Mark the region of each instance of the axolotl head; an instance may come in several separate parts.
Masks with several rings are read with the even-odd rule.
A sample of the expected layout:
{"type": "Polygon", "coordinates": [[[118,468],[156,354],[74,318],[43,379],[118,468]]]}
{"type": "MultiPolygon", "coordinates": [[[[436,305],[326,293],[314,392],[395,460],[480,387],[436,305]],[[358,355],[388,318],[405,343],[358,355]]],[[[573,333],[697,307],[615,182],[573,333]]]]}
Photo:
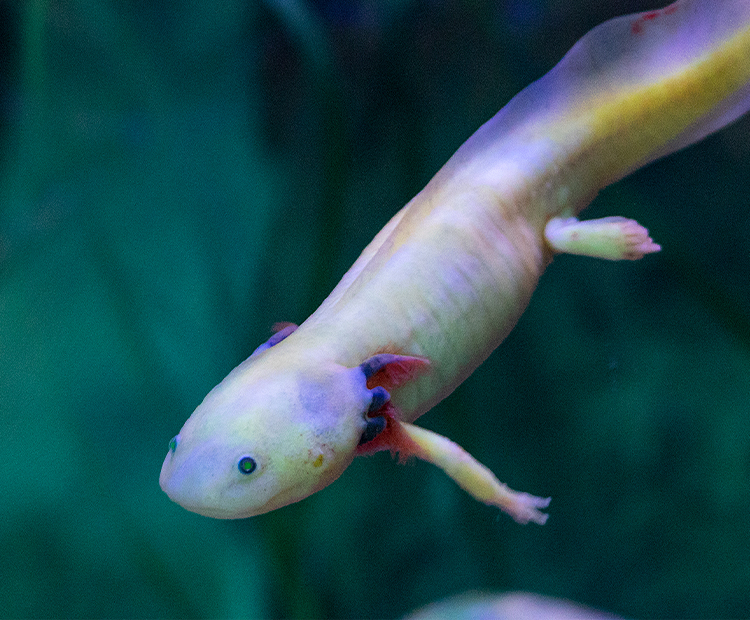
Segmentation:
{"type": "Polygon", "coordinates": [[[332,364],[292,364],[276,362],[275,350],[255,354],[239,366],[211,391],[172,440],[161,470],[160,485],[171,499],[190,511],[214,518],[240,518],[254,516],[303,499],[334,481],[352,461],[359,444],[370,440],[385,428],[385,420],[375,414],[390,398],[383,387],[367,388],[367,379],[400,356],[378,355],[353,368],[332,364]]]}

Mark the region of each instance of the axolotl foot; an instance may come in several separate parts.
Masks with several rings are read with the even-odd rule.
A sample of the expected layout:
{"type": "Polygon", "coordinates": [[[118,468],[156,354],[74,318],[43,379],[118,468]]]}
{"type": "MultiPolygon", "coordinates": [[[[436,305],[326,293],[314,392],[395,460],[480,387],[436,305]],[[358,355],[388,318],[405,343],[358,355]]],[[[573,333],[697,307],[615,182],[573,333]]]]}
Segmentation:
{"type": "Polygon", "coordinates": [[[614,216],[582,221],[574,217],[556,217],[547,222],[544,234],[547,242],[556,252],[582,255],[613,260],[637,260],[647,254],[660,251],[661,247],[652,241],[647,229],[634,220],[618,216],[614,216]]]}
{"type": "Polygon", "coordinates": [[[501,485],[505,487],[505,491],[511,498],[512,509],[502,508],[507,512],[518,522],[522,524],[533,522],[542,525],[546,522],[548,515],[544,513],[541,513],[539,509],[545,509],[550,505],[551,497],[543,498],[523,492],[517,492],[510,489],[505,485],[501,485]]]}

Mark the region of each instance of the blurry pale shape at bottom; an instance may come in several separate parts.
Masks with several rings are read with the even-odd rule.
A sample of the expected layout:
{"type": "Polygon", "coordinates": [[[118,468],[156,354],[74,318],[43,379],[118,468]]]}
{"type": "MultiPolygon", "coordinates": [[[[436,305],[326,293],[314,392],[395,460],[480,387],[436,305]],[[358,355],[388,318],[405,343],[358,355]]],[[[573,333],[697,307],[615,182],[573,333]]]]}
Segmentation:
{"type": "Polygon", "coordinates": [[[458,595],[426,606],[406,616],[403,620],[621,620],[621,617],[565,600],[524,592],[513,592],[502,594],[481,593],[473,592],[458,595]]]}

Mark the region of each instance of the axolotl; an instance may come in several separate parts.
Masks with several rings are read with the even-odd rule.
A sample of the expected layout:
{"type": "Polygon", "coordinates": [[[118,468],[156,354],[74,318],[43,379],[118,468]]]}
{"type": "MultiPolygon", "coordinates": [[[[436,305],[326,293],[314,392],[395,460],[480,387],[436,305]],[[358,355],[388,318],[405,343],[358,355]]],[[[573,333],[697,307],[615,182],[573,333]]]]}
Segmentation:
{"type": "Polygon", "coordinates": [[[585,34],[551,71],[522,91],[469,138],[419,193],[385,225],[318,309],[298,327],[286,324],[208,394],[170,443],[159,480],[168,496],[186,509],[214,518],[248,518],[301,500],[336,480],[357,455],[388,450],[434,463],[477,499],[506,511],[519,522],[545,523],[549,499],[511,490],[455,442],[412,423],[450,393],[477,368],[510,332],[528,303],[542,273],[556,253],[573,253],[614,260],[637,259],[660,249],[640,223],[622,216],[580,221],[577,216],[603,188],[637,168],[699,140],[735,120],[750,108],[750,0],[681,0],[661,9],[612,19],[585,34]]]}

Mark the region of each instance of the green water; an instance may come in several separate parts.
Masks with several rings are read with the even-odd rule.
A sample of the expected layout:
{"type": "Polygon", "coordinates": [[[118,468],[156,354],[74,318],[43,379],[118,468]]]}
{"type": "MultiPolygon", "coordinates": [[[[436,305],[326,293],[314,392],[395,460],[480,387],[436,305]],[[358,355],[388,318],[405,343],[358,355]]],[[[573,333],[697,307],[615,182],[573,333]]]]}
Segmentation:
{"type": "Polygon", "coordinates": [[[229,522],[198,517],[170,502],[157,484],[169,440],[210,388],[266,338],[275,321],[302,322],[391,215],[418,191],[458,146],[517,91],[549,69],[585,31],[615,14],[655,7],[650,3],[484,1],[288,1],[21,0],[0,2],[0,555],[0,617],[296,618],[394,618],[436,599],[467,590],[526,590],[563,597],[633,617],[741,617],[750,614],[750,215],[750,122],[746,121],[603,192],[588,214],[636,216],[665,250],[634,264],[562,257],[549,268],[529,309],[509,339],[463,386],[419,423],[456,440],[514,488],[553,498],[547,526],[522,526],[471,499],[440,472],[423,463],[401,466],[384,454],[356,461],[335,485],[299,504],[249,520],[229,522]]]}

